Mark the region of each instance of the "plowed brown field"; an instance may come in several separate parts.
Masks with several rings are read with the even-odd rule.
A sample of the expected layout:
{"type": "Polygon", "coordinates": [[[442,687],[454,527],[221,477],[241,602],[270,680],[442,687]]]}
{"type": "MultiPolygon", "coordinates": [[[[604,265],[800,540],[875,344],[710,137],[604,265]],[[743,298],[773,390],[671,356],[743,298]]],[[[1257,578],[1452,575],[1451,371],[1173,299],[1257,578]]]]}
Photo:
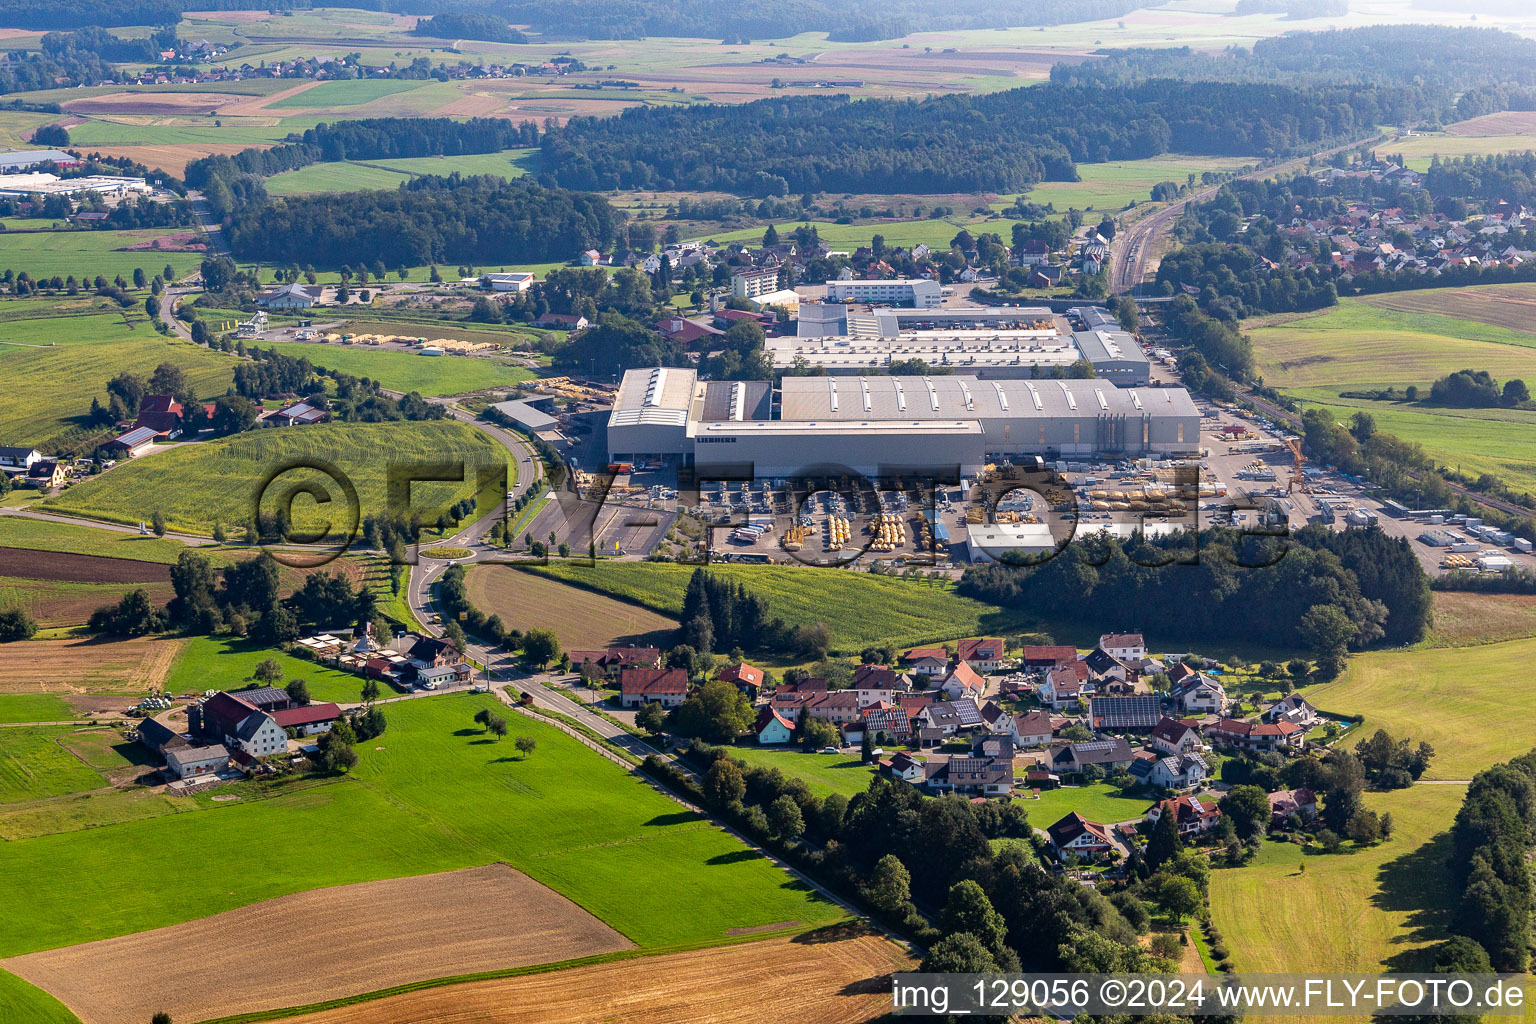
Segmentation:
{"type": "Polygon", "coordinates": [[[813,935],[639,958],[545,973],[434,988],[290,1018],[293,1024],[592,1024],[783,1024],[851,1024],[875,1019],[890,1008],[889,973],[912,969],[912,962],[897,945],[875,936],[813,935]]]}
{"type": "Polygon", "coordinates": [[[431,979],[566,960],[632,948],[626,938],[563,897],[508,866],[499,864],[459,871],[312,890],[166,928],[3,960],[4,968],[53,993],[86,1024],[112,1024],[143,1020],[162,1010],[182,1022],[318,1002],[431,979]]]}
{"type": "Polygon", "coordinates": [[[78,694],[110,692],[141,692],[163,683],[185,641],[175,639],[139,638],[116,640],[66,638],[28,641],[7,646],[6,658],[0,660],[0,693],[49,693],[78,694]]]}

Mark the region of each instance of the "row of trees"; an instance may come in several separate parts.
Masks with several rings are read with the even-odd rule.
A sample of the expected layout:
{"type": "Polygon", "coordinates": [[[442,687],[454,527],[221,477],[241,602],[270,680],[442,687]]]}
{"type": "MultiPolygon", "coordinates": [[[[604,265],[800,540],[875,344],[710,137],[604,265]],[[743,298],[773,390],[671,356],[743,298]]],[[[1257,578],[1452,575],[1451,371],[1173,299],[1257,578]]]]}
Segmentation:
{"type": "Polygon", "coordinates": [[[1524,972],[1529,965],[1532,936],[1531,918],[1536,892],[1529,861],[1536,844],[1536,751],[1476,774],[1452,828],[1452,855],[1448,864],[1459,891],[1453,929],[1475,945],[1457,947],[1471,961],[1502,972],[1524,972]]]}
{"type": "Polygon", "coordinates": [[[747,590],[744,584],[714,575],[703,568],[696,568],[685,591],[680,634],[683,643],[700,652],[732,649],[790,651],[810,660],[824,659],[830,646],[830,632],[823,622],[790,627],[782,618],[770,617],[767,599],[747,590]]]}

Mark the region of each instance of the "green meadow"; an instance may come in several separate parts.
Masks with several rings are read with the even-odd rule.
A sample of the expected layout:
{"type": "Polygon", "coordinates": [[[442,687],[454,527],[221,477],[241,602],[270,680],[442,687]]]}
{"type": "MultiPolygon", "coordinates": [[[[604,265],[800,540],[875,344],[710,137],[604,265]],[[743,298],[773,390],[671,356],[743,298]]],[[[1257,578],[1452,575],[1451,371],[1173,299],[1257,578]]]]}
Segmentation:
{"type": "MultiPolygon", "coordinates": [[[[1374,302],[1413,303],[1420,292],[1402,292],[1365,301],[1345,298],[1334,309],[1298,318],[1275,318],[1274,326],[1257,326],[1249,332],[1263,381],[1302,401],[1334,410],[1342,421],[1356,410],[1370,411],[1380,429],[1417,443],[1443,464],[1470,474],[1494,473],[1514,486],[1536,489],[1536,412],[1500,408],[1466,409],[1341,397],[1341,392],[1416,385],[1425,393],[1436,378],[1461,369],[1485,370],[1501,381],[1516,377],[1536,382],[1536,333],[1455,314],[1459,306],[1447,296],[1447,314],[1384,308],[1374,302]]],[[[1474,297],[1483,316],[1496,316],[1496,305],[1474,297]]]]}
{"type": "Polygon", "coordinates": [[[34,835],[0,845],[0,873],[28,879],[28,911],[0,935],[0,957],[164,926],[312,888],[505,862],[559,891],[648,950],[729,942],[731,930],[794,923],[808,927],[840,919],[843,912],[804,889],[754,851],[548,724],[517,715],[488,695],[461,694],[389,705],[387,733],[359,746],[361,761],[350,775],[318,784],[276,785],[268,791],[241,784],[224,791],[243,799],[221,803],[200,799],[185,813],[126,820],[86,830],[34,835]],[[538,747],[527,757],[484,734],[471,719],[481,707],[509,716],[512,736],[531,736],[538,747]],[[144,885],[168,863],[176,864],[177,885],[144,885]]]}
{"type": "Polygon", "coordinates": [[[0,270],[10,269],[18,273],[25,271],[35,279],[55,276],[94,279],[98,274],[110,279],[120,275],[130,281],[134,269],[139,268],[151,277],[170,264],[179,277],[197,268],[202,260],[202,254],[193,252],[166,252],[155,250],[123,251],[125,247],[185,232],[190,229],[102,230],[72,230],[14,231],[0,232],[0,270]]]}
{"type": "Polygon", "coordinates": [[[534,149],[516,149],[495,153],[437,157],[424,157],[317,164],[269,177],[265,182],[269,194],[286,196],[396,188],[405,181],[421,175],[483,175],[513,178],[529,173],[538,151],[534,149]]]}
{"type": "MultiPolygon", "coordinates": [[[[412,352],[380,350],[366,346],[323,345],[289,342],[267,345],[295,358],[307,358],[315,365],[361,377],[370,377],[392,391],[416,391],[427,397],[458,394],[500,386],[507,387],[533,379],[535,375],[527,369],[487,357],[446,355],[439,357],[422,356],[412,352]]],[[[422,327],[425,337],[458,336],[451,332],[419,325],[402,324],[397,327],[380,327],[405,334],[415,327],[422,327]]]]}
{"type": "Polygon", "coordinates": [[[0,724],[57,721],[68,721],[77,717],[72,707],[60,696],[49,694],[0,694],[0,724]]]}
{"type": "MultiPolygon", "coordinates": [[[[834,650],[853,655],[867,645],[885,643],[901,646],[987,634],[1017,632],[1028,624],[1004,609],[955,594],[951,585],[813,567],[712,565],[708,571],[743,585],[768,601],[770,615],[795,625],[825,622],[831,633],[834,650]]],[[[683,596],[694,567],[667,563],[602,562],[594,566],[554,563],[536,571],[649,607],[674,618],[681,613],[683,596]]]]}
{"type": "MultiPolygon", "coordinates": [[[[1170,154],[1155,158],[1078,165],[1079,182],[1042,182],[1022,196],[1028,201],[1041,204],[1052,204],[1062,214],[1070,208],[1099,211],[1118,211],[1134,203],[1150,202],[1151,187],[1166,180],[1183,186],[1191,173],[1197,177],[1204,171],[1233,171],[1252,163],[1244,158],[1205,157],[1170,154]]],[[[1013,200],[1010,196],[992,206],[1000,210],[1013,200]]]]}
{"type": "Polygon", "coordinates": [[[60,740],[74,731],[72,726],[10,726],[0,730],[0,805],[53,797],[105,785],[105,780],[61,744],[60,740]]]}
{"type": "Polygon", "coordinates": [[[836,793],[849,798],[866,790],[876,770],[874,766],[862,764],[858,755],[811,753],[803,752],[797,748],[744,746],[730,748],[730,755],[750,765],[781,770],[785,775],[803,780],[814,794],[824,797],[836,793]]]}
{"type": "Polygon", "coordinates": [[[252,517],[262,484],[280,473],[282,479],[267,490],[263,512],[277,512],[281,497],[299,486],[316,486],[330,501],[299,494],[292,503],[291,519],[308,532],[332,524],[332,541],[353,522],[343,486],[312,469],[293,468],[303,459],[324,460],[349,477],[356,490],[361,516],[387,513],[386,482],[390,466],[441,465],[462,458],[470,480],[460,483],[418,483],[411,488],[411,505],[402,514],[415,510],[433,522],[445,506],[475,493],[478,466],[505,465],[506,451],[472,427],[453,421],[401,421],[381,423],[327,423],[310,426],[257,430],[225,438],[198,442],[135,459],[46,501],[45,508],[114,522],[137,523],[160,510],[174,529],[208,533],[217,521],[235,529],[252,517]]]}
{"type": "Polygon", "coordinates": [[[186,547],[178,541],[77,525],[5,515],[0,517],[0,548],[76,553],[165,564],[174,564],[186,547]]]}
{"type": "MultiPolygon", "coordinates": [[[[354,704],[361,700],[361,689],[364,681],[361,677],[236,638],[193,637],[185,643],[164,684],[167,691],[174,693],[200,692],[207,689],[237,690],[252,684],[257,664],[270,658],[278,662],[283,672],[282,686],[295,679],[304,680],[312,700],[354,704]]],[[[391,686],[380,683],[384,697],[392,694],[391,686]]]]}
{"type": "Polygon", "coordinates": [[[1087,786],[1063,787],[1041,791],[1038,799],[1021,799],[1020,804],[1027,810],[1031,826],[1042,829],[1047,828],[1070,813],[1075,812],[1092,821],[1107,824],[1133,819],[1140,819],[1153,801],[1145,796],[1131,797],[1121,796],[1118,788],[1104,783],[1098,783],[1087,786]]]}
{"type": "Polygon", "coordinates": [[[424,85],[424,81],[388,79],[356,79],[352,80],[321,82],[313,87],[267,104],[267,109],[276,110],[359,106],[383,97],[420,88],[424,85]]]}

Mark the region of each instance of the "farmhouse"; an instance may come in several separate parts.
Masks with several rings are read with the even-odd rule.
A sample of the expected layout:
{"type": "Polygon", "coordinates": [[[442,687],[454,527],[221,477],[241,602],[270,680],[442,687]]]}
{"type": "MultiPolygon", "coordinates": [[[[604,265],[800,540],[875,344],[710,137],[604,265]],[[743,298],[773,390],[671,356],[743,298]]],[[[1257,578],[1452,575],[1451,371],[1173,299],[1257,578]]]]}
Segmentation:
{"type": "Polygon", "coordinates": [[[626,708],[638,707],[646,703],[658,703],[665,707],[676,707],[684,702],[688,688],[688,675],[681,669],[626,668],[620,671],[621,705],[626,708]]]}
{"type": "Polygon", "coordinates": [[[169,439],[173,439],[182,433],[184,414],[183,405],[171,395],[150,395],[141,400],[139,414],[135,421],[135,427],[149,428],[157,434],[169,439]]]}
{"type": "Polygon", "coordinates": [[[221,691],[187,708],[189,733],[194,740],[225,745],[237,760],[259,759],[287,752],[287,735],[271,715],[239,696],[221,691]]]}
{"type": "Polygon", "coordinates": [[[1123,852],[1107,826],[1086,819],[1076,812],[1072,812],[1047,828],[1047,835],[1059,859],[1064,861],[1073,856],[1084,859],[1097,860],[1105,858],[1112,852],[1123,852]]]}
{"type": "Polygon", "coordinates": [[[60,486],[64,482],[66,474],[63,463],[55,459],[45,459],[33,463],[26,473],[26,481],[33,487],[44,490],[60,486]]]}
{"type": "Polygon", "coordinates": [[[765,679],[763,670],[742,662],[723,669],[719,674],[719,679],[731,683],[750,699],[756,699],[765,679]]]}
{"type": "Polygon", "coordinates": [[[1027,670],[1047,670],[1056,666],[1075,662],[1078,657],[1076,649],[1069,646],[1025,646],[1022,651],[1021,666],[1027,670]]]}
{"type": "Polygon", "coordinates": [[[611,647],[602,650],[572,651],[569,655],[572,667],[579,670],[583,665],[591,664],[600,669],[607,678],[615,679],[623,668],[660,668],[661,650],[651,647],[611,647]]]}

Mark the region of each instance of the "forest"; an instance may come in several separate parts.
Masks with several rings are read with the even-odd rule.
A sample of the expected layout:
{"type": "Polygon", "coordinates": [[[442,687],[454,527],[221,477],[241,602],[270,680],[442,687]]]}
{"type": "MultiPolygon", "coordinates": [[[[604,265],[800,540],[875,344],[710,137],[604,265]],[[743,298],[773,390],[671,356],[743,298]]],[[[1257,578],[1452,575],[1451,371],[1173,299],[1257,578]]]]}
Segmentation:
{"type": "Polygon", "coordinates": [[[412,34],[441,39],[458,39],[463,38],[523,45],[528,42],[527,36],[510,26],[504,18],[470,12],[446,12],[421,20],[412,30],[412,34]]]}
{"type": "Polygon", "coordinates": [[[1342,658],[1343,652],[1380,643],[1403,644],[1422,638],[1430,619],[1429,581],[1406,542],[1375,530],[1354,530],[1341,534],[1310,526],[1283,539],[1248,537],[1217,529],[1158,541],[1121,541],[1101,536],[1077,540],[1051,560],[1032,568],[997,564],[967,568],[958,589],[964,594],[1053,621],[1078,617],[1083,623],[1139,622],[1143,629],[1173,641],[1193,643],[1219,636],[1235,642],[1315,650],[1320,658],[1342,658]],[[1252,608],[1265,608],[1263,615],[1249,614],[1252,608]]]}
{"type": "Polygon", "coordinates": [[[448,177],[426,176],[412,180],[393,191],[373,191],[260,201],[237,206],[228,217],[227,234],[232,251],[242,259],[300,265],[334,266],[382,261],[390,267],[443,263],[478,264],[561,261],[587,248],[607,249],[621,216],[602,196],[544,187],[523,179],[510,181],[492,177],[462,178],[456,174],[448,177]]]}
{"type": "Polygon", "coordinates": [[[1043,180],[1076,180],[1075,163],[1147,158],[1172,151],[1210,155],[1273,157],[1353,139],[1419,104],[1417,90],[1404,87],[1288,86],[1238,83],[1218,90],[1199,83],[1161,80],[1123,86],[1047,84],[977,96],[945,96],[916,101],[872,99],[854,102],[845,96],[783,97],[741,105],[632,108],[613,118],[581,117],[545,132],[544,163],[565,187],[718,190],[741,195],[766,196],[819,191],[932,193],[1025,190],[1043,180]]]}

